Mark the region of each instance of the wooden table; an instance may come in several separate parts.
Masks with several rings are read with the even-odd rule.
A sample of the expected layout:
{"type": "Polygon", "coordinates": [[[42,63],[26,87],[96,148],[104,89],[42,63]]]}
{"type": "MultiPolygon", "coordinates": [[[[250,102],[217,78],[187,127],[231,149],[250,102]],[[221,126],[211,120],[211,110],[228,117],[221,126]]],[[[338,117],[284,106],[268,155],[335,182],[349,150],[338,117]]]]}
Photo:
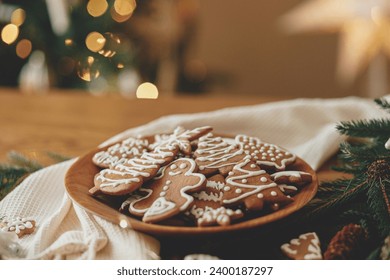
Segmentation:
{"type": "MultiPolygon", "coordinates": [[[[53,90],[48,95],[34,96],[26,96],[15,90],[2,88],[0,92],[0,162],[5,162],[7,152],[14,150],[21,152],[34,159],[42,160],[40,155],[45,151],[50,151],[71,157],[81,155],[89,151],[108,138],[126,129],[144,124],[157,118],[170,114],[191,113],[207,111],[233,106],[258,104],[278,100],[270,97],[245,97],[239,96],[235,97],[207,96],[166,96],[162,95],[156,100],[149,100],[125,99],[117,95],[98,97],[91,96],[83,92],[53,90]]],[[[335,178],[338,174],[329,170],[327,162],[318,173],[320,180],[327,180],[335,178]]],[[[175,246],[177,240],[162,240],[162,253],[172,259],[170,246],[175,246]]],[[[196,242],[194,246],[198,246],[196,242]]]]}

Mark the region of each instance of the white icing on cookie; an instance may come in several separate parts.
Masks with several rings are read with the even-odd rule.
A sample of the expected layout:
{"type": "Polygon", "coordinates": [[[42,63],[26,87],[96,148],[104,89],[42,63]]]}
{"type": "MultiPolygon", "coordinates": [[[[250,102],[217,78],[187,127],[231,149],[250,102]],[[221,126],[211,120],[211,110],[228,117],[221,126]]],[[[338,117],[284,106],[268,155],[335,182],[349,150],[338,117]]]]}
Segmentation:
{"type": "Polygon", "coordinates": [[[306,175],[311,176],[311,174],[306,172],[298,171],[280,171],[282,172],[277,172],[273,174],[271,174],[271,177],[275,180],[279,179],[281,177],[285,177],[283,176],[289,177],[293,176],[291,177],[301,178],[302,175],[306,175]]]}
{"type": "Polygon", "coordinates": [[[115,188],[119,186],[120,185],[140,182],[140,179],[136,177],[128,177],[133,175],[132,174],[110,169],[104,169],[99,172],[96,178],[100,183],[99,187],[102,188],[110,187],[115,188]],[[119,176],[122,178],[110,178],[109,175],[119,176]]]}
{"type": "Polygon", "coordinates": [[[194,193],[191,195],[199,200],[205,201],[209,201],[220,202],[222,199],[223,193],[211,193],[209,194],[204,191],[202,191],[198,193],[194,193]]]}
{"type": "Polygon", "coordinates": [[[245,135],[237,135],[235,138],[236,142],[246,151],[251,151],[250,153],[251,157],[255,160],[258,165],[263,165],[277,168],[279,170],[284,170],[288,164],[294,163],[296,156],[275,145],[264,142],[258,138],[254,137],[250,137],[245,135]],[[261,159],[255,155],[261,153],[261,159]]]}
{"type": "Polygon", "coordinates": [[[199,140],[198,148],[195,153],[198,164],[200,170],[209,169],[216,169],[227,166],[234,165],[239,162],[243,158],[240,158],[233,162],[229,161],[235,157],[244,154],[244,151],[236,145],[228,143],[222,139],[218,139],[212,136],[214,135],[210,133],[205,136],[201,137],[199,140]]]}
{"type": "Polygon", "coordinates": [[[231,204],[239,201],[246,197],[247,197],[260,192],[268,188],[275,187],[278,185],[272,181],[268,184],[261,184],[261,183],[254,185],[245,183],[242,183],[242,180],[261,175],[267,172],[263,170],[247,170],[242,168],[247,165],[251,160],[245,160],[238,164],[233,168],[234,171],[238,171],[239,173],[243,173],[242,175],[238,175],[228,176],[226,179],[226,184],[243,189],[236,189],[241,190],[242,194],[236,197],[229,199],[224,199],[223,202],[225,204],[231,204]],[[242,190],[251,190],[246,192],[242,192],[242,190]]]}

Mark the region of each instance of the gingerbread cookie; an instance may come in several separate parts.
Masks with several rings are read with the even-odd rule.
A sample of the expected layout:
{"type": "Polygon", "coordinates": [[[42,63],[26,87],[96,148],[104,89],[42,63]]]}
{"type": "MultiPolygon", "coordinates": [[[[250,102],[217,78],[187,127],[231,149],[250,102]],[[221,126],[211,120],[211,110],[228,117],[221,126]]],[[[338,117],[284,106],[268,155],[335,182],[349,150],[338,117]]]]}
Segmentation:
{"type": "Polygon", "coordinates": [[[295,162],[296,156],[285,150],[284,149],[273,144],[266,143],[255,137],[251,137],[244,135],[237,135],[235,138],[236,142],[242,147],[247,155],[250,155],[252,160],[256,162],[262,169],[275,168],[278,170],[285,170],[286,166],[287,166],[295,162]]]}
{"type": "Polygon", "coordinates": [[[144,152],[140,158],[133,158],[128,160],[124,163],[115,165],[113,170],[109,169],[105,169],[101,171],[96,175],[94,180],[95,186],[88,191],[93,195],[97,195],[101,193],[112,195],[124,195],[134,191],[141,187],[144,182],[153,178],[157,173],[162,165],[164,165],[172,161],[178,152],[178,147],[170,147],[170,149],[161,147],[157,147],[154,152],[144,152]]]}
{"type": "Polygon", "coordinates": [[[298,190],[298,188],[294,186],[285,184],[278,184],[279,189],[285,194],[288,196],[289,195],[291,195],[295,194],[298,190]]]}
{"type": "Polygon", "coordinates": [[[11,218],[3,217],[0,227],[1,230],[7,232],[15,232],[18,236],[20,238],[25,235],[30,234],[35,231],[35,226],[36,222],[33,220],[19,217],[13,218],[11,218]]]}
{"type": "Polygon", "coordinates": [[[127,159],[139,156],[143,153],[147,151],[147,146],[148,148],[149,143],[147,139],[129,137],[125,140],[120,143],[111,146],[105,150],[99,152],[94,155],[92,159],[93,163],[102,168],[106,168],[114,166],[119,163],[123,163],[127,159]]]}
{"type": "Polygon", "coordinates": [[[143,216],[143,222],[155,223],[163,220],[185,211],[190,207],[194,199],[189,193],[197,192],[204,188],[206,183],[206,179],[203,174],[196,173],[197,167],[193,159],[181,158],[172,162],[161,170],[161,175],[155,178],[139,190],[148,195],[138,200],[132,202],[129,207],[130,213],[139,216],[143,216]]]}
{"type": "Polygon", "coordinates": [[[235,210],[223,207],[221,204],[223,194],[223,190],[225,186],[224,182],[224,178],[221,174],[217,174],[207,179],[207,183],[205,189],[199,192],[194,193],[191,195],[195,198],[193,206],[185,214],[192,217],[196,220],[198,226],[207,226],[218,225],[225,226],[231,224],[231,220],[242,218],[244,214],[240,209],[235,210]]]}
{"type": "Polygon", "coordinates": [[[300,186],[312,182],[312,177],[310,173],[299,171],[280,171],[282,172],[277,172],[272,174],[271,176],[276,183],[281,184],[291,184],[300,186]]]}
{"type": "Polygon", "coordinates": [[[171,135],[164,135],[156,138],[154,143],[150,146],[151,149],[155,149],[158,147],[178,147],[181,152],[186,155],[190,155],[192,151],[191,141],[195,140],[211,131],[212,127],[206,126],[205,127],[201,127],[190,130],[187,130],[181,127],[177,127],[171,135]]]}
{"type": "Polygon", "coordinates": [[[243,150],[239,145],[235,144],[230,144],[220,137],[214,137],[212,133],[210,133],[205,136],[201,137],[198,142],[198,147],[194,154],[195,160],[199,167],[200,172],[206,175],[206,176],[214,174],[218,172],[223,175],[227,175],[233,168],[233,167],[245,157],[245,154],[243,150]]]}
{"type": "Polygon", "coordinates": [[[311,232],[304,234],[300,235],[298,239],[293,239],[288,243],[282,245],[281,248],[282,252],[288,257],[295,260],[322,260],[322,254],[320,246],[320,242],[318,237],[316,233],[311,232]]]}
{"type": "Polygon", "coordinates": [[[229,174],[226,179],[226,185],[225,187],[222,201],[223,205],[235,205],[244,204],[248,210],[262,210],[265,204],[271,205],[271,209],[278,209],[280,205],[283,205],[292,202],[292,199],[284,195],[280,190],[277,185],[266,172],[265,170],[261,170],[257,164],[247,158],[237,164],[229,174]]]}

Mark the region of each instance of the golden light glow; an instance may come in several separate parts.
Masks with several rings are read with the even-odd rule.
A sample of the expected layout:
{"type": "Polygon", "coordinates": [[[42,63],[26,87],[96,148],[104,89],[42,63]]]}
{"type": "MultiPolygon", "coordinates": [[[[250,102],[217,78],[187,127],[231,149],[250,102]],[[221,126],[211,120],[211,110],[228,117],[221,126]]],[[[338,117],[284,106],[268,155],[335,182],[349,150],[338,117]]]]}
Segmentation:
{"type": "Polygon", "coordinates": [[[126,16],[122,16],[120,15],[116,12],[114,7],[113,7],[110,9],[110,13],[113,20],[119,23],[120,23],[124,22],[130,18],[132,14],[130,14],[126,16]]]}
{"type": "Polygon", "coordinates": [[[78,75],[82,80],[90,82],[94,79],[98,78],[100,76],[100,72],[96,64],[95,60],[92,56],[88,56],[85,60],[82,60],[78,62],[78,66],[77,73],[78,75]]]}
{"type": "Polygon", "coordinates": [[[71,39],[65,39],[65,41],[64,41],[66,46],[72,46],[73,44],[73,40],[71,39]]]}
{"type": "Polygon", "coordinates": [[[23,39],[17,43],[16,48],[16,52],[17,56],[18,56],[23,59],[27,58],[30,54],[32,50],[32,45],[31,41],[30,41],[26,39],[23,39]]]}
{"type": "Polygon", "coordinates": [[[119,226],[122,228],[127,228],[128,226],[128,224],[126,220],[122,219],[123,220],[120,220],[119,226]]]}
{"type": "Polygon", "coordinates": [[[117,66],[118,69],[123,69],[124,68],[124,64],[120,63],[118,63],[117,66]]]}
{"type": "Polygon", "coordinates": [[[109,32],[105,33],[104,34],[104,46],[97,52],[100,54],[105,57],[109,57],[108,58],[112,57],[116,54],[117,50],[119,47],[119,45],[121,42],[120,38],[114,34],[109,32]]]}
{"type": "Polygon", "coordinates": [[[3,29],[1,33],[1,39],[7,44],[12,44],[17,38],[19,34],[19,27],[13,24],[7,24],[3,29]]]}
{"type": "Polygon", "coordinates": [[[136,7],[136,1],[134,0],[115,0],[114,4],[114,8],[116,12],[117,13],[121,16],[127,16],[132,14],[136,7]]]}
{"type": "Polygon", "coordinates": [[[142,84],[138,86],[136,93],[137,98],[142,99],[157,99],[159,94],[158,91],[157,87],[153,84],[148,82],[144,83],[142,83],[142,84]]]}
{"type": "Polygon", "coordinates": [[[103,49],[104,46],[106,42],[106,40],[103,35],[97,32],[92,32],[88,34],[86,38],[85,43],[88,49],[93,52],[97,52],[103,49]]]}
{"type": "Polygon", "coordinates": [[[26,15],[24,10],[20,8],[18,8],[12,12],[11,19],[11,23],[17,26],[21,26],[24,23],[26,15]]]}
{"type": "Polygon", "coordinates": [[[108,7],[108,4],[106,0],[90,0],[87,5],[87,10],[90,15],[94,17],[98,17],[104,14],[106,11],[108,7]]]}

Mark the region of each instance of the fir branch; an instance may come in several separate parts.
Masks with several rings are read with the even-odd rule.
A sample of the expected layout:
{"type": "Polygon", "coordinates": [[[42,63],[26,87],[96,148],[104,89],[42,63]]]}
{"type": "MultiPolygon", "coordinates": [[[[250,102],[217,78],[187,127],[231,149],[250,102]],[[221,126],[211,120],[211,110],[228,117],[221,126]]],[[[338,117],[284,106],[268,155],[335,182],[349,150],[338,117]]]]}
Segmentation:
{"type": "Polygon", "coordinates": [[[374,180],[370,182],[367,194],[369,206],[370,207],[374,217],[376,219],[381,236],[384,237],[390,234],[390,211],[389,196],[386,191],[387,187],[390,191],[390,185],[388,181],[383,181],[380,177],[379,180],[374,180]]]}
{"type": "Polygon", "coordinates": [[[43,166],[37,162],[33,160],[26,157],[20,153],[19,153],[15,151],[10,151],[12,152],[9,152],[7,156],[8,156],[10,163],[10,165],[26,169],[27,170],[30,172],[34,172],[38,170],[43,168],[43,166]]]}
{"type": "Polygon", "coordinates": [[[374,100],[381,108],[389,113],[390,113],[390,102],[386,100],[388,99],[382,98],[380,99],[376,99],[374,100]]]}
{"type": "Polygon", "coordinates": [[[60,162],[66,161],[72,158],[65,156],[64,155],[53,152],[48,151],[47,153],[46,151],[47,156],[54,160],[55,161],[59,163],[60,162]]]}
{"type": "Polygon", "coordinates": [[[375,119],[373,120],[364,120],[352,121],[342,122],[337,125],[336,129],[342,134],[355,137],[364,137],[375,138],[380,136],[384,137],[390,135],[390,119],[375,119]]]}
{"type": "Polygon", "coordinates": [[[331,208],[335,208],[341,205],[346,202],[350,201],[356,197],[363,191],[364,191],[367,186],[367,180],[366,180],[355,186],[349,188],[344,192],[340,194],[336,194],[313,210],[307,215],[311,216],[315,216],[331,208]]]}

